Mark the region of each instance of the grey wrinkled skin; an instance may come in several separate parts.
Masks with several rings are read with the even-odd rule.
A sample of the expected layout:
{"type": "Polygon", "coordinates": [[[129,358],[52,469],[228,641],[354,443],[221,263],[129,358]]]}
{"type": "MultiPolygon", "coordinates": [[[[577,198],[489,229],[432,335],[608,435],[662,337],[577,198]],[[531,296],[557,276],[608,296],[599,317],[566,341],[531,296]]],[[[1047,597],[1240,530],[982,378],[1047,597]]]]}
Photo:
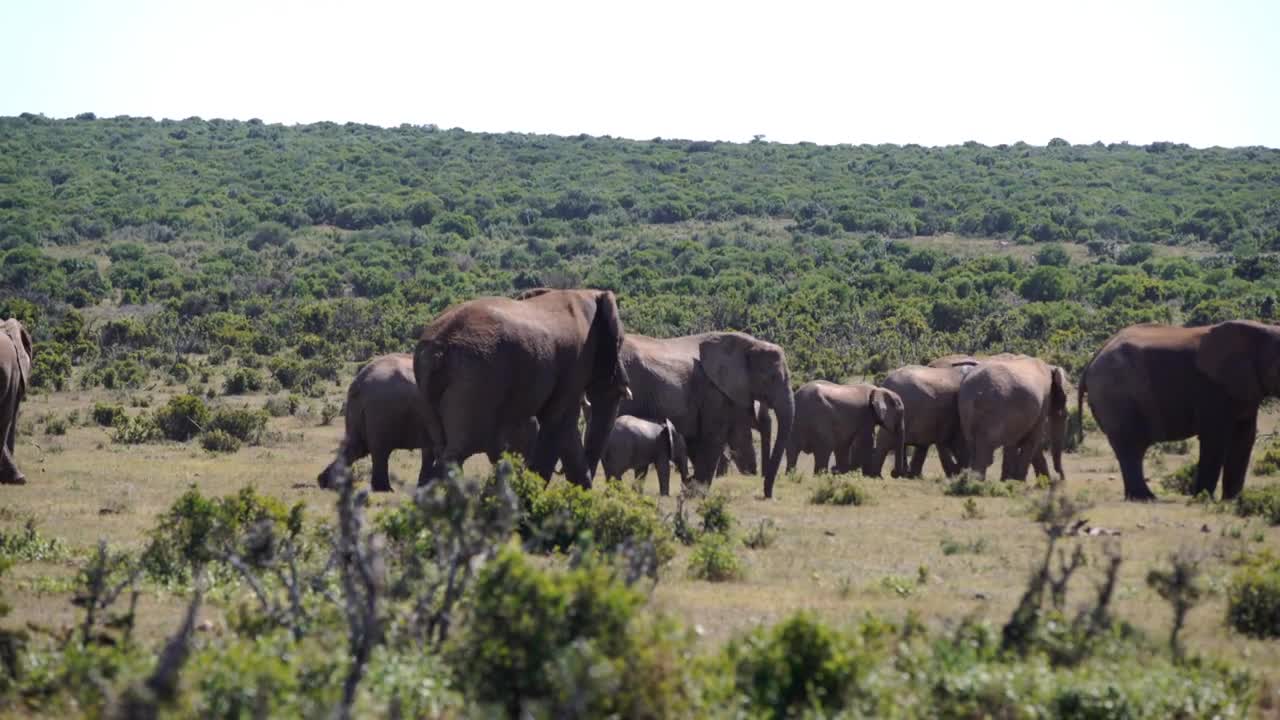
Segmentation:
{"type": "Polygon", "coordinates": [[[984,359],[965,376],[960,386],[958,402],[960,418],[971,469],[983,476],[994,459],[994,450],[1003,447],[1005,460],[1000,475],[1005,479],[1025,479],[1028,467],[1041,457],[1046,445],[1051,452],[1055,469],[1061,479],[1066,479],[1060,459],[1065,445],[1067,422],[1067,381],[1064,369],[1025,355],[1001,354],[984,359]]]}
{"type": "MultiPolygon", "coordinates": [[[[953,476],[963,468],[968,459],[959,417],[958,400],[960,384],[972,365],[958,366],[948,364],[944,366],[929,366],[909,365],[890,372],[880,386],[893,391],[902,399],[905,411],[905,444],[916,448],[909,467],[900,467],[896,463],[893,472],[894,477],[920,477],[930,447],[936,445],[946,476],[953,476]]],[[[877,475],[881,471],[885,458],[898,443],[895,433],[886,428],[879,431],[876,443],[876,454],[873,464],[877,475]]]]}
{"type": "Polygon", "coordinates": [[[17,468],[15,453],[16,426],[19,408],[30,386],[31,366],[34,350],[30,334],[19,320],[11,318],[0,324],[0,442],[0,484],[25,484],[27,477],[17,468]]]}
{"type": "Polygon", "coordinates": [[[868,384],[845,385],[813,380],[795,391],[796,418],[795,427],[787,445],[787,469],[793,470],[801,452],[814,453],[816,473],[826,472],[830,456],[835,455],[835,472],[859,471],[869,476],[878,475],[879,468],[875,467],[874,436],[877,427],[885,428],[897,440],[894,447],[895,463],[900,467],[905,465],[904,425],[905,413],[902,399],[894,391],[868,384]]]}
{"type": "Polygon", "coordinates": [[[670,420],[654,421],[638,418],[628,415],[620,415],[615,421],[602,456],[602,465],[607,478],[618,479],[628,470],[633,471],[638,479],[643,481],[651,465],[657,469],[660,496],[668,496],[670,491],[670,465],[674,462],[683,485],[688,482],[688,460],[685,442],[670,420]]]}

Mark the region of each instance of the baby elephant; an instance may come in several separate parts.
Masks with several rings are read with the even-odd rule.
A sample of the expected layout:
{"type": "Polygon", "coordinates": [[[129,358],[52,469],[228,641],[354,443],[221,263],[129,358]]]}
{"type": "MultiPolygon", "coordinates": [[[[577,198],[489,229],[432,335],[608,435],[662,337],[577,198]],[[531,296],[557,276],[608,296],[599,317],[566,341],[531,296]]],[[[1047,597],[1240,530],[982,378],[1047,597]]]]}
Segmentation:
{"type": "Polygon", "coordinates": [[[657,467],[660,495],[669,495],[670,462],[674,462],[680,475],[682,483],[688,484],[687,464],[687,450],[682,435],[676,431],[670,420],[655,422],[628,415],[620,415],[615,421],[605,447],[602,458],[606,478],[619,478],[628,470],[634,471],[638,479],[643,480],[651,464],[657,467]]]}

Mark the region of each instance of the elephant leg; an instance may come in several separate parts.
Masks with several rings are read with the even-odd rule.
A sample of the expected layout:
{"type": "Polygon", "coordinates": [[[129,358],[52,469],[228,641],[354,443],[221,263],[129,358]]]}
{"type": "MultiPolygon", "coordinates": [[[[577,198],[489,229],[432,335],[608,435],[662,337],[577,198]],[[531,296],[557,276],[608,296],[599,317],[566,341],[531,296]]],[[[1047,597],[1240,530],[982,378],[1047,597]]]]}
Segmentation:
{"type": "Polygon", "coordinates": [[[694,474],[694,482],[704,488],[709,488],[720,460],[719,453],[708,452],[704,451],[693,458],[694,474]]]}
{"type": "Polygon", "coordinates": [[[1216,491],[1224,460],[1227,454],[1228,444],[1228,432],[1221,429],[1215,429],[1212,433],[1200,435],[1200,456],[1196,474],[1196,480],[1193,491],[1196,495],[1206,491],[1211,497],[1216,491]]]}
{"type": "MultiPolygon", "coordinates": [[[[918,478],[922,476],[924,467],[930,448],[929,444],[914,445],[914,450],[907,472],[906,476],[912,478],[918,478]]],[[[946,460],[943,460],[945,468],[946,460]]]]}
{"type": "Polygon", "coordinates": [[[830,448],[826,447],[820,447],[815,449],[814,454],[814,470],[815,474],[822,474],[828,472],[828,465],[832,452],[830,448]]]}
{"type": "Polygon", "coordinates": [[[795,443],[790,443],[786,449],[786,471],[791,472],[794,470],[798,461],[799,452],[798,447],[795,443]]]}
{"type": "Polygon", "coordinates": [[[969,465],[970,469],[977,473],[980,479],[985,480],[988,467],[993,463],[994,457],[994,446],[988,442],[974,440],[969,465]]]}
{"type": "Polygon", "coordinates": [[[951,449],[943,444],[938,444],[937,448],[939,458],[945,477],[951,477],[955,475],[961,467],[951,449]]]}
{"type": "Polygon", "coordinates": [[[4,412],[7,428],[0,427],[0,432],[5,436],[5,441],[0,451],[0,484],[25,484],[26,478],[17,467],[15,459],[16,410],[16,406],[13,413],[4,412]]]}
{"type": "Polygon", "coordinates": [[[389,479],[389,474],[388,463],[390,452],[389,450],[377,449],[371,453],[372,457],[372,475],[371,479],[372,489],[376,492],[391,492],[392,488],[389,479]]]}
{"type": "Polygon", "coordinates": [[[1143,458],[1147,449],[1147,444],[1143,443],[1123,444],[1119,441],[1108,439],[1120,465],[1124,487],[1125,499],[1133,501],[1151,501],[1156,499],[1145,480],[1143,472],[1143,458]]]}
{"type": "Polygon", "coordinates": [[[434,465],[434,458],[433,454],[425,445],[421,450],[421,464],[418,479],[418,486],[421,487],[429,483],[431,470],[434,465]]]}
{"type": "Polygon", "coordinates": [[[669,495],[670,485],[670,464],[669,459],[664,458],[660,458],[656,465],[659,489],[659,494],[664,497],[669,495]]]}
{"type": "Polygon", "coordinates": [[[1236,424],[1228,441],[1223,468],[1223,487],[1222,500],[1230,500],[1236,498],[1243,489],[1252,449],[1256,438],[1257,427],[1256,416],[1236,424]]]}
{"type": "Polygon", "coordinates": [[[576,413],[566,420],[559,423],[555,444],[565,477],[569,482],[590,490],[592,484],[584,449],[577,425],[577,417],[576,413]]]}
{"type": "Polygon", "coordinates": [[[1031,454],[1031,461],[1037,480],[1040,476],[1051,477],[1048,463],[1043,450],[1037,450],[1031,454]]]}

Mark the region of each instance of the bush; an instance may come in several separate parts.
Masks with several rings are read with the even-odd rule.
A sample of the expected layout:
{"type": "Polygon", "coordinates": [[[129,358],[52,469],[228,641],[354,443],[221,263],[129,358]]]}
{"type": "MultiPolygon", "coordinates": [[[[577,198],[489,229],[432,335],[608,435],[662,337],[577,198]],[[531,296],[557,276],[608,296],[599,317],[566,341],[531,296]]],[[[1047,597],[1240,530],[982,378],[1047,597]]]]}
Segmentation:
{"type": "Polygon", "coordinates": [[[92,418],[99,426],[108,427],[116,427],[128,420],[125,409],[122,405],[114,405],[99,402],[94,405],[92,412],[92,418]]]}
{"type": "Polygon", "coordinates": [[[242,367],[237,369],[226,378],[224,385],[224,395],[240,395],[258,392],[262,390],[264,384],[261,374],[253,369],[242,367]]]}
{"type": "Polygon", "coordinates": [[[68,420],[64,417],[51,416],[45,422],[45,426],[44,430],[46,435],[57,436],[64,436],[68,430],[68,420]]]}
{"type": "Polygon", "coordinates": [[[286,396],[280,396],[269,398],[264,405],[264,410],[272,417],[285,417],[295,415],[301,407],[302,403],[302,398],[293,394],[286,396]]]}
{"type": "Polygon", "coordinates": [[[243,487],[237,494],[218,498],[207,498],[193,486],[161,516],[158,524],[148,533],[150,541],[141,558],[144,569],[151,578],[158,581],[181,581],[189,578],[191,569],[222,559],[241,530],[263,520],[287,528],[290,535],[301,533],[304,506],[300,503],[288,509],[276,498],[260,495],[250,486],[243,487]]]}
{"type": "Polygon", "coordinates": [[[210,418],[209,409],[200,398],[192,395],[179,395],[170,399],[166,405],[155,412],[155,423],[164,437],[171,440],[183,442],[208,429],[210,418]]]}
{"type": "Polygon", "coordinates": [[[983,480],[976,473],[965,471],[947,485],[944,491],[945,495],[956,497],[1012,497],[1015,491],[1011,484],[999,481],[983,480]]]}
{"type": "Polygon", "coordinates": [[[22,530],[12,531],[0,529],[0,562],[55,562],[65,560],[71,556],[70,550],[63,538],[43,536],[37,529],[34,519],[28,518],[22,530]]]}
{"type": "Polygon", "coordinates": [[[1268,445],[1254,462],[1253,467],[1253,472],[1255,475],[1272,476],[1280,474],[1280,445],[1273,443],[1268,445]]]}
{"type": "Polygon", "coordinates": [[[743,568],[740,560],[736,554],[734,544],[728,535],[714,532],[704,534],[699,537],[690,555],[688,573],[691,578],[713,582],[721,582],[741,579],[743,575],[743,568]]]}
{"type": "Polygon", "coordinates": [[[594,562],[566,572],[552,573],[536,568],[517,547],[509,545],[482,569],[474,587],[464,632],[452,639],[446,652],[456,683],[472,701],[500,706],[513,718],[531,701],[545,701],[552,693],[551,673],[558,657],[576,643],[590,643],[603,658],[623,658],[630,649],[628,626],[645,598],[616,580],[603,565],[594,562]]]}
{"type": "Polygon", "coordinates": [[[773,545],[779,534],[777,525],[771,518],[762,518],[746,535],[743,539],[743,544],[750,549],[767,549],[773,545]]]}
{"type": "Polygon", "coordinates": [[[1235,511],[1237,515],[1243,517],[1258,516],[1264,519],[1272,525],[1280,525],[1280,484],[1274,484],[1270,486],[1247,488],[1237,497],[1235,511]]]}
{"type": "Polygon", "coordinates": [[[709,494],[705,497],[696,512],[702,519],[702,533],[712,533],[729,534],[734,524],[734,520],[729,509],[729,496],[722,492],[717,491],[709,494]]]}
{"type": "Polygon", "coordinates": [[[1240,570],[1234,574],[1227,591],[1227,622],[1234,629],[1251,637],[1268,638],[1280,637],[1280,560],[1268,552],[1253,558],[1240,570]]]}
{"type": "Polygon", "coordinates": [[[1198,467],[1198,461],[1193,461],[1184,464],[1173,472],[1161,479],[1161,486],[1168,491],[1184,495],[1191,495],[1195,484],[1195,478],[1198,467]]]}
{"type": "Polygon", "coordinates": [[[869,502],[869,494],[862,486],[846,478],[828,475],[815,487],[810,496],[809,501],[812,504],[861,506],[869,502]]]}
{"type": "Polygon", "coordinates": [[[241,440],[225,431],[220,429],[216,429],[202,434],[200,437],[201,446],[206,450],[213,452],[235,453],[241,448],[241,440]]]}
{"type": "Polygon", "coordinates": [[[111,437],[112,441],[123,444],[137,444],[155,442],[164,439],[164,434],[152,415],[142,414],[132,418],[126,417],[115,427],[111,437]]]}
{"type": "MultiPolygon", "coordinates": [[[[653,542],[660,564],[674,558],[674,544],[671,531],[662,521],[655,501],[616,481],[607,483],[601,492],[593,492],[565,482],[556,482],[539,491],[534,483],[525,484],[523,503],[527,509],[521,524],[521,534],[533,547],[544,550],[568,549],[589,535],[591,542],[608,551],[612,551],[627,543],[653,542]]],[[[525,475],[537,477],[523,469],[525,475]]]]}
{"type": "Polygon", "coordinates": [[[257,409],[251,409],[247,407],[237,408],[224,406],[215,409],[208,421],[207,430],[211,432],[219,431],[241,441],[254,445],[261,442],[269,417],[265,410],[257,409]]]}
{"type": "Polygon", "coordinates": [[[836,715],[853,701],[876,658],[862,647],[859,638],[834,631],[808,613],[801,612],[768,629],[758,629],[743,639],[731,641],[725,651],[726,660],[733,670],[734,686],[762,716],[775,718],[796,717],[815,710],[820,717],[836,715]]]}

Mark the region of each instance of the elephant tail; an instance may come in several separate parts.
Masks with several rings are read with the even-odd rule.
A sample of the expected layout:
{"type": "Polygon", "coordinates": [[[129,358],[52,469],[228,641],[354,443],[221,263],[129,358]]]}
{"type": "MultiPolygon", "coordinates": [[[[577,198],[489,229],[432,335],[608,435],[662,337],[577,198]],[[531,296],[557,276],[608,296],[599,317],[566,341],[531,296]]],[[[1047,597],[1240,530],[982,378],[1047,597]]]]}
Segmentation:
{"type": "Polygon", "coordinates": [[[418,344],[414,352],[413,365],[415,379],[422,401],[422,414],[427,433],[428,442],[437,453],[443,452],[446,446],[446,440],[443,422],[439,412],[439,400],[443,392],[444,379],[441,373],[445,348],[432,340],[422,339],[418,344]]]}

